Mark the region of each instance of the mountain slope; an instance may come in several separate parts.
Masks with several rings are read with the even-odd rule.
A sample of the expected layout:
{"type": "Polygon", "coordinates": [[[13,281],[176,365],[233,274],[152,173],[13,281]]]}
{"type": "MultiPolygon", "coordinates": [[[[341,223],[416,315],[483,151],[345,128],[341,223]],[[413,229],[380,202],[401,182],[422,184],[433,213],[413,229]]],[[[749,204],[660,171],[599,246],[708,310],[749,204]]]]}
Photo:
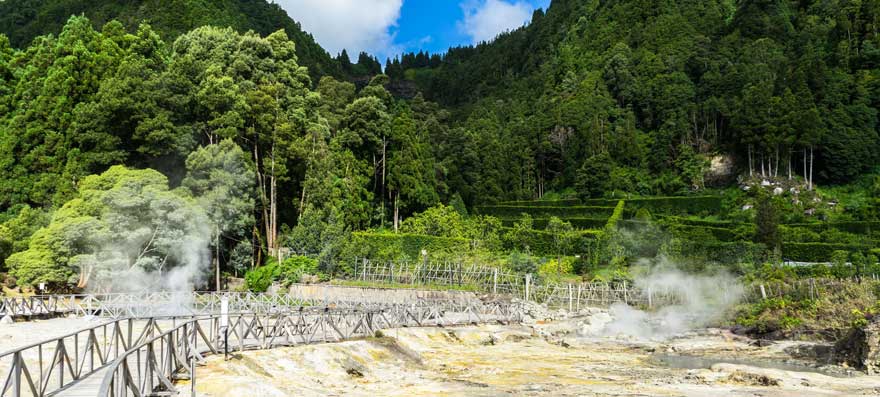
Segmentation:
{"type": "Polygon", "coordinates": [[[276,4],[271,4],[264,0],[133,0],[124,2],[107,0],[0,0],[0,32],[8,36],[13,46],[20,48],[26,46],[34,37],[49,33],[58,34],[71,15],[86,15],[98,29],[110,20],[116,19],[133,31],[140,22],[147,22],[168,41],[199,26],[212,25],[223,27],[231,27],[241,32],[252,30],[264,36],[283,28],[296,44],[300,64],[307,67],[313,77],[328,75],[340,76],[342,72],[338,63],[307,33],[276,4]]]}
{"type": "MultiPolygon", "coordinates": [[[[516,192],[508,186],[518,186],[522,197],[576,186],[578,170],[592,163],[603,164],[608,156],[613,160],[602,190],[652,194],[684,192],[703,185],[698,173],[691,172],[692,154],[734,153],[741,171],[762,177],[798,175],[832,183],[845,183],[880,165],[877,109],[880,104],[880,38],[876,27],[880,18],[880,3],[839,0],[592,0],[553,0],[546,13],[536,12],[530,25],[502,35],[490,43],[454,48],[438,59],[410,53],[390,69],[393,78],[415,81],[427,98],[452,107],[463,126],[484,142],[517,142],[480,161],[479,175],[499,175],[496,192],[516,192]],[[523,170],[512,180],[507,179],[510,169],[523,170]]],[[[497,196],[494,192],[476,191],[474,197],[497,196]]]]}

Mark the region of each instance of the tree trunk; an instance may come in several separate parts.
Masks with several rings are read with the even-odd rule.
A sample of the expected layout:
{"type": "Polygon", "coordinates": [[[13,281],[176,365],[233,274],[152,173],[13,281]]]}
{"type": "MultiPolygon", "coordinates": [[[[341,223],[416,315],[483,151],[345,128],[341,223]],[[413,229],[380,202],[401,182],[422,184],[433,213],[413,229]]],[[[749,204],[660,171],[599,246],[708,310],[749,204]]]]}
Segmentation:
{"type": "Polygon", "coordinates": [[[803,175],[805,182],[808,182],[807,158],[807,150],[805,146],[803,149],[802,161],[803,159],[803,175]]]}
{"type": "Polygon", "coordinates": [[[385,204],[385,190],[386,168],[387,170],[386,164],[387,158],[386,154],[387,148],[387,143],[386,138],[383,134],[382,143],[382,166],[381,189],[381,224],[383,228],[385,226],[384,222],[385,212],[386,207],[385,204]]]}
{"type": "Polygon", "coordinates": [[[750,177],[753,177],[754,172],[753,171],[752,149],[751,145],[750,144],[748,147],[748,155],[749,169],[749,173],[750,177]]]}
{"type": "Polygon", "coordinates": [[[788,168],[788,179],[789,181],[792,180],[792,164],[791,159],[792,155],[791,150],[789,147],[787,159],[788,163],[787,170],[788,168]]]}
{"type": "Polygon", "coordinates": [[[220,263],[220,254],[219,256],[220,249],[219,228],[215,228],[215,260],[214,258],[215,265],[215,279],[216,285],[215,290],[220,292],[221,288],[220,263]]]}
{"type": "Polygon", "coordinates": [[[267,236],[267,247],[274,257],[278,258],[277,235],[277,180],[275,168],[276,143],[274,137],[274,131],[270,158],[271,160],[270,172],[269,181],[270,179],[269,187],[270,191],[269,198],[269,214],[267,236]]]}
{"type": "Polygon", "coordinates": [[[813,147],[811,144],[810,149],[810,161],[809,180],[808,184],[809,190],[813,190],[813,174],[814,154],[813,147]]]}
{"type": "Polygon", "coordinates": [[[779,164],[779,148],[777,144],[776,148],[775,165],[774,175],[772,175],[776,178],[778,178],[779,164]]]}
{"type": "Polygon", "coordinates": [[[761,176],[766,178],[766,174],[764,158],[764,154],[762,153],[760,158],[761,170],[761,176]]]}
{"type": "Polygon", "coordinates": [[[396,195],[395,193],[394,202],[394,216],[393,223],[394,233],[398,232],[399,226],[399,191],[396,195]]]}

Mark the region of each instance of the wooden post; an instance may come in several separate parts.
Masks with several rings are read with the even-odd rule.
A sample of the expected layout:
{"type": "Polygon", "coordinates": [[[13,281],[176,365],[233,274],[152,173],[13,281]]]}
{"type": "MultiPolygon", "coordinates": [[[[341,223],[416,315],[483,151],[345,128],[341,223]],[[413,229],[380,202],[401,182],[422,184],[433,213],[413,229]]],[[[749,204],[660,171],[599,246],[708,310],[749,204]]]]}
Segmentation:
{"type": "Polygon", "coordinates": [[[648,289],[648,304],[649,308],[652,307],[653,307],[652,296],[652,292],[650,286],[648,289]]]}
{"type": "Polygon", "coordinates": [[[627,284],[626,280],[624,280],[623,285],[624,299],[624,301],[627,305],[629,303],[628,300],[627,288],[627,284]]]}
{"type": "Polygon", "coordinates": [[[497,268],[493,268],[493,294],[497,294],[497,286],[498,274],[498,270],[497,268]]]}
{"type": "Polygon", "coordinates": [[[579,312],[580,308],[580,304],[582,288],[582,284],[579,283],[578,285],[577,292],[577,298],[576,303],[577,309],[579,312]]]}
{"type": "Polygon", "coordinates": [[[573,288],[571,283],[570,282],[568,286],[569,298],[569,312],[572,312],[573,310],[573,288]]]}
{"type": "Polygon", "coordinates": [[[368,262],[366,258],[364,258],[363,261],[363,281],[366,281],[367,275],[367,266],[368,262]]]}
{"type": "Polygon", "coordinates": [[[530,290],[531,278],[531,274],[526,274],[525,279],[525,299],[527,302],[530,298],[530,290]]]}
{"type": "Polygon", "coordinates": [[[762,299],[766,300],[767,298],[767,296],[764,285],[762,283],[760,286],[761,296],[762,294],[762,299]]]}

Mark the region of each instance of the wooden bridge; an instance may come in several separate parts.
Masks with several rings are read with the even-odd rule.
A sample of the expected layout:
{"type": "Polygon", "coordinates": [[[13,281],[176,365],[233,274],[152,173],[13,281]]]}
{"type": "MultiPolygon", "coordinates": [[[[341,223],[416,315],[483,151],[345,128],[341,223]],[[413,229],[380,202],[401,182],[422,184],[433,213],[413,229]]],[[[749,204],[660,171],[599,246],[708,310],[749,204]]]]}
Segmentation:
{"type": "Polygon", "coordinates": [[[208,354],[338,341],[371,336],[383,329],[417,326],[446,326],[495,322],[508,323],[521,321],[523,310],[519,305],[511,302],[445,301],[378,304],[379,303],[335,302],[328,305],[284,295],[244,294],[176,294],[159,293],[143,295],[84,296],[54,300],[65,303],[54,307],[69,313],[119,317],[96,326],[0,354],[0,374],[4,374],[0,396],[157,396],[179,394],[174,382],[184,379],[195,380],[196,368],[208,354]],[[219,314],[225,300],[229,313],[225,316],[219,314]]]}

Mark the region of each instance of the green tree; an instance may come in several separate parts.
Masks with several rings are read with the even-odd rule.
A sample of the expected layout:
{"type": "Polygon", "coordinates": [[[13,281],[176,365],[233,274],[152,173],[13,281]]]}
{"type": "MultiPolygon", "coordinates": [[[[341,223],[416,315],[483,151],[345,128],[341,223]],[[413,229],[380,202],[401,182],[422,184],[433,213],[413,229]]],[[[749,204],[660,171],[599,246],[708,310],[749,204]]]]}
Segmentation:
{"type": "Polygon", "coordinates": [[[56,289],[71,285],[81,288],[89,287],[98,290],[191,289],[204,275],[203,263],[208,256],[208,246],[211,234],[208,220],[201,208],[190,199],[170,190],[167,178],[153,170],[133,170],[114,165],[105,173],[84,178],[79,186],[78,195],[55,212],[49,225],[35,232],[26,250],[12,255],[6,260],[12,275],[16,277],[18,284],[24,286],[44,282],[56,289]]]}
{"type": "Polygon", "coordinates": [[[557,217],[551,217],[545,230],[552,235],[554,247],[557,258],[557,272],[561,274],[562,257],[574,247],[572,247],[574,240],[574,231],[572,225],[568,222],[563,221],[557,217]]]}
{"type": "Polygon", "coordinates": [[[253,168],[247,155],[229,138],[218,143],[200,148],[190,154],[186,161],[187,175],[181,184],[188,189],[207,215],[213,229],[215,254],[213,259],[215,272],[215,287],[220,289],[220,274],[221,270],[220,253],[231,242],[237,242],[248,238],[246,231],[253,228],[254,222],[253,214],[255,210],[253,168]]]}
{"type": "Polygon", "coordinates": [[[583,199],[595,198],[600,197],[606,192],[608,184],[613,168],[613,162],[608,153],[604,152],[588,158],[578,171],[577,178],[577,187],[578,195],[583,199]]]}
{"type": "Polygon", "coordinates": [[[757,198],[755,223],[756,227],[755,241],[764,244],[769,250],[779,251],[781,248],[781,241],[779,229],[779,212],[778,207],[772,196],[765,192],[761,192],[757,198]]]}

